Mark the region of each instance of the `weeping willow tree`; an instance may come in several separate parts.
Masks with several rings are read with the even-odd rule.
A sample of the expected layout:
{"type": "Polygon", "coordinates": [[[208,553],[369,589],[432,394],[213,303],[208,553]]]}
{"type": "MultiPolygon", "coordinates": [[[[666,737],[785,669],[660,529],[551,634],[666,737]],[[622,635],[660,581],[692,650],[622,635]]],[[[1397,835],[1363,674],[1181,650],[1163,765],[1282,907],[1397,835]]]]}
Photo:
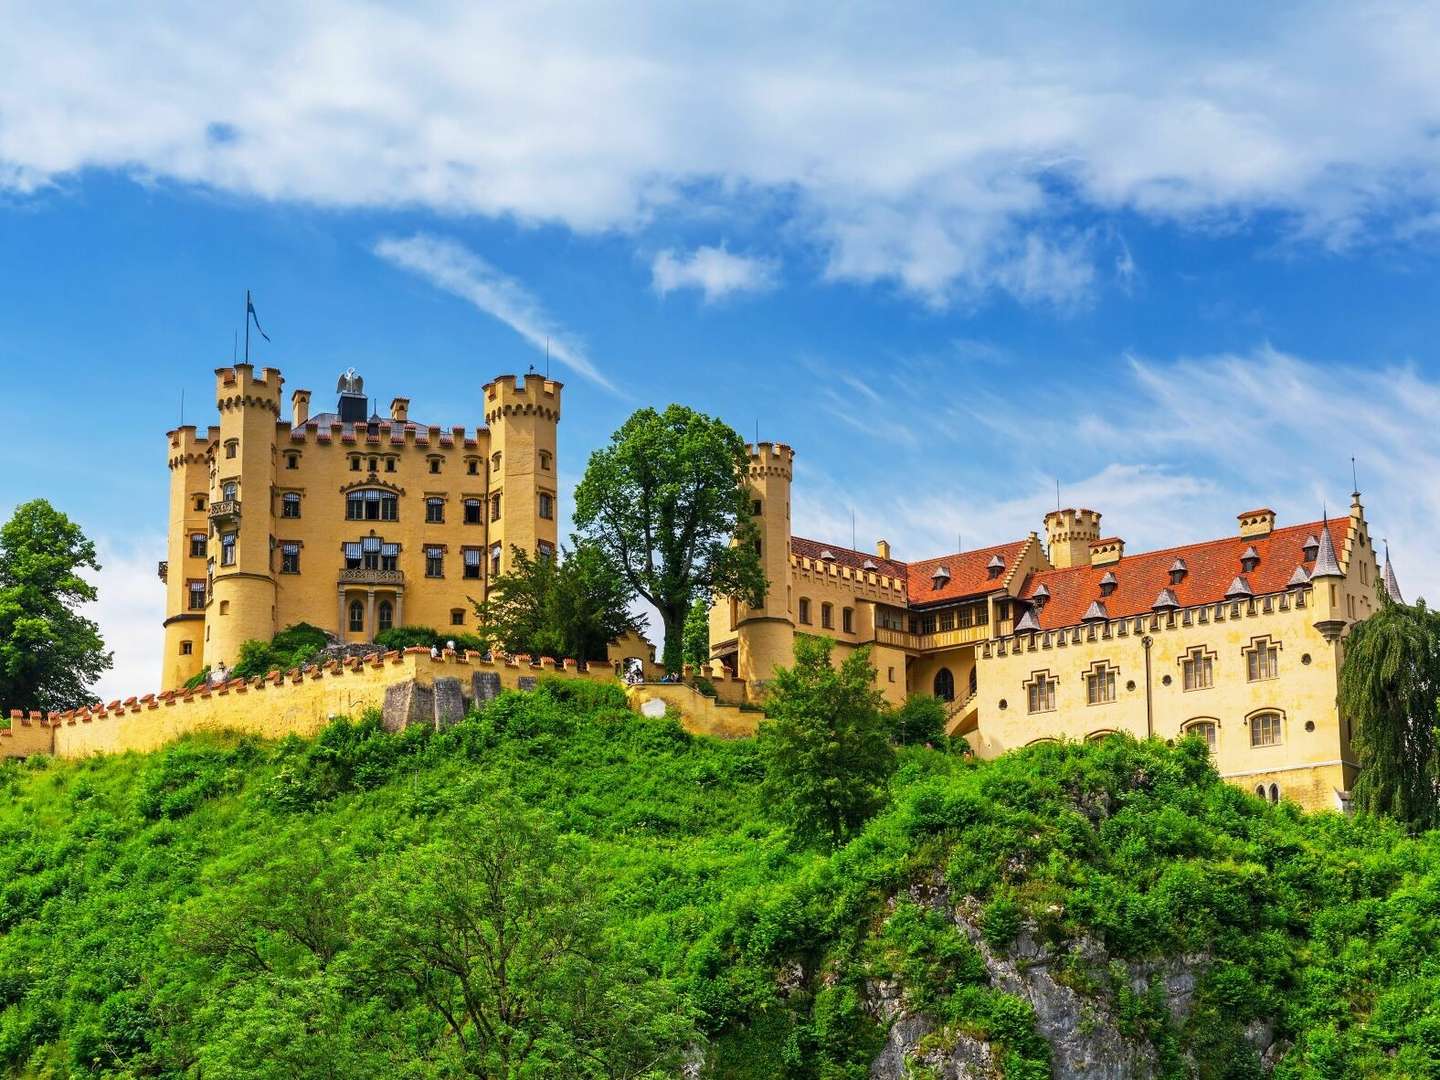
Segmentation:
{"type": "Polygon", "coordinates": [[[1428,611],[1422,600],[1412,606],[1392,601],[1381,591],[1381,608],[1369,618],[1351,627],[1340,678],[1339,703],[1342,714],[1350,718],[1353,749],[1360,769],[1352,797],[1357,810],[1390,816],[1420,830],[1440,826],[1440,736],[1436,737],[1440,703],[1440,613],[1428,611]]]}

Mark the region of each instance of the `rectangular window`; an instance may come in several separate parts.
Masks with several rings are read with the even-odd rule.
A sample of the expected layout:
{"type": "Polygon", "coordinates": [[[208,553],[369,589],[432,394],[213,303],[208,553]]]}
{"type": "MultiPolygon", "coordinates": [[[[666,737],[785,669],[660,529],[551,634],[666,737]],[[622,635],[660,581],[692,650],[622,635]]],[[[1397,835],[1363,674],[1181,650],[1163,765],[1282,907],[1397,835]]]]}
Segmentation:
{"type": "Polygon", "coordinates": [[[1054,711],[1056,707],[1056,690],[1057,680],[1052,677],[1042,677],[1031,683],[1028,688],[1028,712],[1034,713],[1054,711]]]}
{"type": "Polygon", "coordinates": [[[1116,673],[1114,668],[1103,668],[1086,675],[1087,703],[1091,705],[1109,703],[1115,701],[1116,673]]]}
{"type": "Polygon", "coordinates": [[[426,499],[426,523],[444,523],[444,498],[431,497],[426,499]]]}
{"type": "Polygon", "coordinates": [[[298,469],[299,456],[295,454],[286,454],[286,466],[288,470],[293,470],[298,469]]]}
{"type": "Polygon", "coordinates": [[[235,564],[236,558],[236,548],[237,534],[233,532],[221,534],[221,558],[220,562],[222,566],[231,566],[235,564]]]}
{"type": "Polygon", "coordinates": [[[463,577],[467,579],[477,579],[481,578],[482,560],[482,551],[478,548],[463,548],[462,552],[463,566],[463,577]]]}
{"type": "Polygon", "coordinates": [[[548,493],[542,492],[539,496],[539,517],[548,520],[553,520],[554,514],[554,496],[548,493]]]}
{"type": "Polygon", "coordinates": [[[1213,658],[1196,650],[1188,656],[1182,663],[1184,689],[1188,691],[1213,687],[1213,658]]]}
{"type": "Polygon", "coordinates": [[[808,625],[811,621],[811,614],[810,599],[802,597],[799,601],[798,616],[800,623],[808,625]]]}
{"type": "Polygon", "coordinates": [[[382,543],[380,551],[380,569],[387,571],[398,571],[398,558],[400,547],[399,543],[382,543]]]}
{"type": "Polygon", "coordinates": [[[467,460],[467,473],[470,475],[478,475],[478,462],[474,459],[467,460]]]}
{"type": "Polygon", "coordinates": [[[1251,739],[1251,747],[1257,747],[1279,745],[1281,741],[1281,718],[1279,713],[1260,713],[1250,719],[1251,739]]]}
{"type": "Polygon", "coordinates": [[[193,655],[193,642],[189,640],[181,641],[180,651],[181,655],[193,655]]]}
{"type": "Polygon", "coordinates": [[[490,518],[492,522],[501,520],[501,493],[496,493],[491,496],[490,518]]]}
{"type": "Polygon", "coordinates": [[[463,506],[463,519],[465,524],[470,525],[483,524],[483,509],[481,499],[464,499],[463,506]]]}
{"type": "Polygon", "coordinates": [[[539,559],[549,560],[554,558],[555,550],[554,546],[547,541],[537,541],[537,555],[539,559]]]}
{"type": "Polygon", "coordinates": [[[287,493],[282,496],[282,518],[298,519],[301,515],[301,499],[298,493],[287,493]]]}
{"type": "Polygon", "coordinates": [[[497,544],[491,547],[490,556],[490,577],[494,578],[500,575],[502,553],[501,545],[497,544]]]}
{"type": "Polygon", "coordinates": [[[938,613],[937,625],[938,631],[949,631],[955,629],[956,623],[956,612],[952,609],[948,609],[938,613]]]}
{"type": "Polygon", "coordinates": [[[361,471],[361,460],[357,457],[351,457],[350,462],[350,470],[357,472],[361,471]]]}
{"type": "Polygon", "coordinates": [[[853,609],[845,607],[842,611],[842,629],[845,634],[854,633],[853,609]]]}
{"type": "Polygon", "coordinates": [[[238,441],[230,441],[225,444],[226,459],[233,459],[237,456],[238,450],[238,441]]]}
{"type": "Polygon", "coordinates": [[[437,458],[432,458],[429,462],[429,471],[433,474],[438,474],[441,470],[441,461],[437,458]]]}
{"type": "Polygon", "coordinates": [[[346,520],[372,520],[393,521],[398,519],[398,498],[393,494],[376,490],[351,491],[346,498],[346,520]]]}
{"type": "Polygon", "coordinates": [[[823,628],[829,629],[833,628],[833,609],[832,605],[828,603],[823,603],[821,610],[821,624],[823,628]]]}
{"type": "Polygon", "coordinates": [[[345,568],[349,570],[356,570],[362,567],[362,550],[360,542],[347,542],[342,545],[345,564],[345,568]]]}
{"type": "Polygon", "coordinates": [[[383,544],[379,537],[366,537],[361,540],[362,564],[363,568],[367,570],[381,570],[382,550],[383,544]]]}
{"type": "Polygon", "coordinates": [[[207,589],[205,581],[189,581],[188,586],[188,605],[190,610],[202,610],[206,607],[207,589]]]}
{"type": "Polygon", "coordinates": [[[299,562],[300,556],[300,544],[291,542],[281,544],[281,573],[296,574],[300,572],[299,562]]]}
{"type": "Polygon", "coordinates": [[[425,573],[427,577],[436,578],[443,577],[443,565],[444,549],[440,547],[426,547],[425,552],[425,573]]]}
{"type": "Polygon", "coordinates": [[[1278,676],[1278,647],[1270,643],[1261,643],[1247,654],[1247,673],[1249,682],[1273,679],[1278,676]]]}
{"type": "Polygon", "coordinates": [[[465,614],[463,609],[453,609],[450,614],[450,624],[453,626],[464,626],[465,614]]]}
{"type": "Polygon", "coordinates": [[[205,533],[192,533],[190,536],[190,545],[189,552],[191,557],[205,557],[207,553],[207,537],[205,533]]]}

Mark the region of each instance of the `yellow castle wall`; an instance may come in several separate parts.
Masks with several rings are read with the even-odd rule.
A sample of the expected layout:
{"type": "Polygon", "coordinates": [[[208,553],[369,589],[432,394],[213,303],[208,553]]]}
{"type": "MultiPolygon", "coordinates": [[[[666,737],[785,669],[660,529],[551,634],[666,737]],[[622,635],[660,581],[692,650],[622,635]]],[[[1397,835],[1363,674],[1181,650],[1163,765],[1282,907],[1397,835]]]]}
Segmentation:
{"type": "Polygon", "coordinates": [[[1121,730],[1143,740],[1149,733],[1164,739],[1179,739],[1188,723],[1205,718],[1216,723],[1215,761],[1219,772],[1242,786],[1278,782],[1281,794],[1311,808],[1336,808],[1335,789],[1348,789],[1351,766],[1335,700],[1339,648],[1314,629],[1315,611],[1306,589],[1299,594],[1189,609],[1172,615],[1118,620],[1061,632],[1014,635],[981,648],[978,663],[980,725],[966,737],[978,756],[989,758],[1041,739],[1086,739],[1121,730]],[[1245,651],[1263,637],[1279,645],[1278,677],[1249,682],[1245,651]],[[1214,654],[1212,687],[1185,691],[1182,667],[1184,654],[1196,646],[1214,654]],[[1117,669],[1115,701],[1088,705],[1084,675],[1102,662],[1117,669]],[[1283,716],[1280,745],[1251,746],[1248,719],[1258,712],[1274,710],[1283,716]],[[1029,713],[1027,683],[1041,676],[1057,679],[1055,710],[1029,713]],[[1145,642],[1148,638],[1151,704],[1147,726],[1145,642]]]}

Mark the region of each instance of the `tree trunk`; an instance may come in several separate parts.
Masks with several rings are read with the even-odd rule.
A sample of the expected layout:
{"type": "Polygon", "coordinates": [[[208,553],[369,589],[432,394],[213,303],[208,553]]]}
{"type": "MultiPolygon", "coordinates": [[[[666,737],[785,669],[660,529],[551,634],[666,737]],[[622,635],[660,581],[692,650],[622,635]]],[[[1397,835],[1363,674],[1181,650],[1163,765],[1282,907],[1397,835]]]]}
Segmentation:
{"type": "Polygon", "coordinates": [[[668,672],[679,676],[683,668],[684,626],[689,609],[689,604],[676,608],[664,608],[660,609],[664,630],[664,641],[662,661],[668,672]]]}

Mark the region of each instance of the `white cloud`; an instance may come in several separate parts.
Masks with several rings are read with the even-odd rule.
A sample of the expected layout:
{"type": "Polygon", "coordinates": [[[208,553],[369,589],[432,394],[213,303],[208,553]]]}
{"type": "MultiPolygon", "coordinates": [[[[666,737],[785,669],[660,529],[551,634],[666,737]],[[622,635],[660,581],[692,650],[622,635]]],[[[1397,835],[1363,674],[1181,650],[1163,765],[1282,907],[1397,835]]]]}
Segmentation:
{"type": "Polygon", "coordinates": [[[652,282],[654,289],[662,295],[678,289],[689,288],[702,290],[706,302],[712,302],[734,293],[750,293],[766,291],[774,287],[777,276],[777,266],[773,260],[733,254],[723,247],[701,246],[688,253],[665,250],[658,253],[652,263],[652,282]]]}
{"type": "Polygon", "coordinates": [[[1075,415],[1072,391],[1030,386],[1023,395],[983,397],[971,419],[983,419],[1011,451],[961,474],[952,455],[930,452],[905,465],[906,484],[897,489],[891,468],[872,483],[856,478],[855,461],[810,461],[799,447],[793,500],[796,532],[839,543],[850,537],[849,507],[856,508],[859,536],[890,538],[898,558],[914,559],[954,550],[958,533],[971,548],[1043,531],[1043,515],[1055,506],[1056,472],[1062,481],[1061,502],[1101,510],[1106,532],[1123,537],[1133,552],[1229,534],[1239,512],[1259,504],[1275,508],[1282,523],[1315,520],[1326,506],[1332,515],[1348,514],[1351,454],[1356,455],[1367,517],[1377,538],[1388,538],[1405,597],[1440,598],[1440,572],[1429,555],[1429,535],[1440,514],[1440,489],[1428,479],[1440,474],[1440,431],[1432,421],[1440,407],[1440,382],[1406,366],[1322,365],[1264,346],[1250,352],[1166,361],[1129,358],[1128,374],[1086,391],[1095,413],[1075,415]],[[1069,417],[1066,423],[1038,423],[1036,417],[1069,417]],[[1054,462],[1041,472],[1033,462],[1054,462]],[[1029,465],[1014,462],[1022,450],[1029,465]]]}
{"type": "Polygon", "coordinates": [[[95,695],[106,702],[159,691],[160,687],[165,611],[165,587],[155,578],[157,563],[154,553],[166,550],[164,536],[148,535],[123,539],[102,535],[96,539],[97,554],[102,570],[93,579],[99,593],[96,603],[84,606],[83,613],[99,623],[102,638],[113,654],[113,668],[102,676],[94,689],[95,695]]]}
{"type": "Polygon", "coordinates": [[[447,239],[421,234],[403,238],[386,238],[375,244],[374,254],[425,279],[430,283],[461,298],[510,327],[535,348],[610,391],[619,393],[590,359],[582,342],[548,315],[539,301],[520,284],[462,245],[447,239]]]}
{"type": "Polygon", "coordinates": [[[1074,6],[961,8],[907,5],[825,11],[746,4],[716,12],[676,5],[345,5],[329,0],[297,6],[262,0],[222,21],[194,5],[149,5],[145,13],[93,4],[11,7],[0,43],[0,187],[31,193],[92,168],[328,207],[416,208],[562,224],[576,230],[640,230],[655,217],[777,219],[775,232],[838,279],[892,282],[932,303],[968,301],[1000,289],[1032,302],[1072,304],[1095,288],[1095,249],[1072,225],[1088,215],[1129,212],[1190,227],[1234,227],[1261,213],[1291,222],[1294,235],[1334,248],[1425,231],[1440,193],[1440,143],[1433,134],[1440,89],[1440,9],[1416,0],[1367,5],[1264,5],[1154,17],[1143,5],[1097,18],[1074,6]]]}

